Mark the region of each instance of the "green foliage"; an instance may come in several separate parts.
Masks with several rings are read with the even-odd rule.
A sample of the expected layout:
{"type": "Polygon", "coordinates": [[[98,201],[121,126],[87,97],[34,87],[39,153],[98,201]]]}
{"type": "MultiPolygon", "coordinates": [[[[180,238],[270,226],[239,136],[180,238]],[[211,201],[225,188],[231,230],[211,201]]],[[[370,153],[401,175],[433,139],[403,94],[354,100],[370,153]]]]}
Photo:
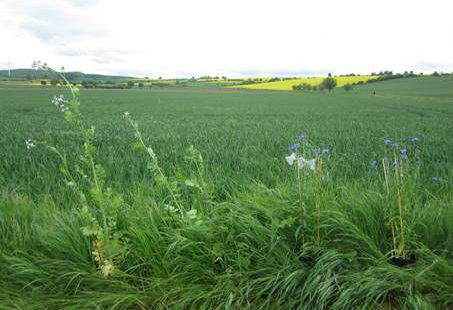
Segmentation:
{"type": "Polygon", "coordinates": [[[299,90],[308,91],[313,90],[313,86],[305,82],[305,83],[300,84],[296,85],[293,85],[292,88],[294,90],[299,90]]]}
{"type": "Polygon", "coordinates": [[[82,87],[87,88],[96,88],[98,86],[97,82],[93,81],[87,81],[85,80],[81,82],[82,87]]]}
{"type": "Polygon", "coordinates": [[[337,81],[329,75],[330,76],[326,78],[321,82],[320,87],[320,89],[326,89],[330,92],[336,87],[337,83],[337,81]]]}
{"type": "Polygon", "coordinates": [[[105,172],[102,166],[95,161],[95,152],[96,148],[94,144],[95,126],[87,127],[83,122],[80,108],[79,89],[71,84],[66,78],[64,74],[44,65],[44,69],[57,74],[70,91],[71,98],[67,100],[62,95],[53,99],[54,104],[62,110],[65,120],[72,125],[82,138],[83,146],[78,161],[74,163],[75,171],[69,166],[65,155],[58,151],[56,147],[49,145],[45,142],[41,142],[61,160],[60,171],[65,179],[67,185],[74,190],[79,198],[81,217],[84,221],[86,226],[81,227],[83,235],[92,239],[94,259],[98,268],[102,273],[104,277],[110,276],[121,261],[121,257],[125,250],[125,245],[120,241],[123,235],[117,226],[117,219],[123,201],[121,195],[113,192],[111,188],[105,186],[105,172]]]}
{"type": "Polygon", "coordinates": [[[343,87],[344,90],[348,92],[352,90],[353,88],[354,87],[350,84],[345,84],[343,87]]]}

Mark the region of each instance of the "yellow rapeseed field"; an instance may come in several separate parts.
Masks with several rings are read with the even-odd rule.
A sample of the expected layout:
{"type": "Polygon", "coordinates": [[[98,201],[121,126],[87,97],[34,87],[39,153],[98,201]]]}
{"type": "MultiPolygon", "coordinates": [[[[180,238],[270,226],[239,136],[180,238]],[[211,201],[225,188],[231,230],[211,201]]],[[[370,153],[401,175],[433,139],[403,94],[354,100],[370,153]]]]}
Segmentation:
{"type": "MultiPolygon", "coordinates": [[[[40,86],[41,84],[41,80],[25,81],[18,81],[12,80],[14,81],[10,81],[4,80],[6,81],[0,81],[1,86],[2,85],[9,86],[40,86]]],[[[46,79],[41,79],[45,81],[46,81],[47,85],[50,85],[50,80],[46,79]]]]}
{"type": "MultiPolygon", "coordinates": [[[[280,81],[253,84],[234,86],[230,86],[237,88],[255,89],[262,90],[292,90],[292,86],[297,85],[304,83],[307,83],[311,85],[319,85],[325,77],[306,77],[302,78],[280,81]]],[[[362,75],[360,76],[354,76],[334,77],[337,82],[337,87],[341,87],[346,84],[356,83],[360,81],[364,81],[365,82],[370,79],[375,79],[380,76],[362,75]]]]}

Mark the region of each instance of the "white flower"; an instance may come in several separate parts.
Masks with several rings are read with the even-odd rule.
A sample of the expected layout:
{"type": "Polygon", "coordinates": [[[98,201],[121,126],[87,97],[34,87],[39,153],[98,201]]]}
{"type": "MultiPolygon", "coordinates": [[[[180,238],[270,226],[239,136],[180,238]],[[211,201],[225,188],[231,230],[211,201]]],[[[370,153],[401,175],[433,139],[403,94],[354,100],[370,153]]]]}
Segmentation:
{"type": "Polygon", "coordinates": [[[65,104],[69,101],[64,98],[64,95],[60,95],[58,96],[54,96],[52,100],[52,103],[60,109],[63,113],[69,109],[65,104]]]}
{"type": "Polygon", "coordinates": [[[306,166],[307,167],[312,170],[315,170],[315,164],[316,160],[314,158],[309,160],[306,159],[302,157],[295,153],[290,154],[292,155],[286,157],[286,160],[291,167],[294,163],[295,162],[297,162],[299,170],[306,166]]]}
{"type": "Polygon", "coordinates": [[[63,105],[69,101],[64,98],[64,94],[63,96],[62,94],[58,96],[54,96],[52,100],[52,103],[58,106],[61,105],[63,105]]]}
{"type": "Polygon", "coordinates": [[[286,157],[286,160],[291,167],[296,159],[297,160],[299,156],[295,153],[290,154],[292,155],[286,157]]]}
{"type": "Polygon", "coordinates": [[[31,148],[35,147],[35,145],[32,140],[33,139],[27,138],[29,139],[25,140],[25,142],[27,149],[31,149],[31,148]]]}
{"type": "Polygon", "coordinates": [[[165,206],[164,204],[164,209],[165,209],[170,212],[177,212],[176,208],[173,207],[173,206],[166,204],[165,206]]]}
{"type": "Polygon", "coordinates": [[[125,111],[127,112],[124,112],[124,117],[129,117],[129,112],[125,111]]]}

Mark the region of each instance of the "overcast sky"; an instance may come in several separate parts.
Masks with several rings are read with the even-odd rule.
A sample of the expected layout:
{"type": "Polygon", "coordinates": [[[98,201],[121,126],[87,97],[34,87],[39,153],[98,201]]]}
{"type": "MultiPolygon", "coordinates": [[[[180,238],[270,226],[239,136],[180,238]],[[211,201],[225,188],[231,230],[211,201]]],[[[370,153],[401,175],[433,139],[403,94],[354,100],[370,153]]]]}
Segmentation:
{"type": "Polygon", "coordinates": [[[15,69],[29,67],[34,59],[45,61],[54,67],[65,66],[67,71],[157,77],[185,77],[205,75],[225,75],[230,77],[251,76],[292,76],[351,73],[368,73],[387,69],[395,71],[413,70],[417,72],[453,71],[453,0],[412,1],[398,0],[291,1],[241,0],[216,1],[186,0],[126,0],[53,0],[0,0],[0,32],[2,43],[0,49],[0,68],[7,68],[9,61],[15,69]]]}

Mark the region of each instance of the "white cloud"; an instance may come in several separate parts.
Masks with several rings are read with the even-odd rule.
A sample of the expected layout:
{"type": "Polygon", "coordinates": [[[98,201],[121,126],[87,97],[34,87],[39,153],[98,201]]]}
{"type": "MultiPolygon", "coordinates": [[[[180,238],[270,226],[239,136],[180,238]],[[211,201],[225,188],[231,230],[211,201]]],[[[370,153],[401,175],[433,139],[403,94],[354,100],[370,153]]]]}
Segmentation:
{"type": "Polygon", "coordinates": [[[28,67],[33,59],[40,59],[58,67],[64,65],[67,70],[113,74],[117,73],[133,75],[162,76],[220,75],[235,76],[268,75],[305,75],[327,73],[366,73],[388,69],[395,71],[413,70],[418,71],[453,71],[453,25],[450,21],[453,4],[449,1],[393,1],[385,0],[377,2],[352,0],[338,1],[267,1],[263,0],[195,1],[143,1],[35,0],[23,1],[3,0],[0,6],[0,34],[4,43],[0,51],[0,67],[10,59],[16,67],[28,67]]]}

